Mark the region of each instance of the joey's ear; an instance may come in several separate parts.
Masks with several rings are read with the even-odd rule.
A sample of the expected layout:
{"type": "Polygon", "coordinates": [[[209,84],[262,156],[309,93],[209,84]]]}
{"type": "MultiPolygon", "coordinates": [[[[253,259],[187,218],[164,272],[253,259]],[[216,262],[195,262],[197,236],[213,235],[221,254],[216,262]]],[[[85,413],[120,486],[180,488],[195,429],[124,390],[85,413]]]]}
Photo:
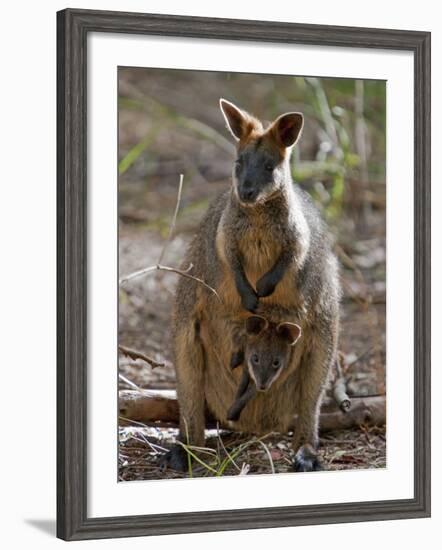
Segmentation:
{"type": "Polygon", "coordinates": [[[220,107],[226,122],[228,128],[235,139],[240,140],[244,138],[251,131],[252,125],[252,117],[246,112],[241,110],[232,103],[222,98],[220,100],[220,107]]]}
{"type": "Polygon", "coordinates": [[[286,148],[295,145],[301,134],[304,122],[304,118],[301,112],[291,112],[282,115],[275,120],[271,125],[270,130],[278,143],[286,148]]]}
{"type": "Polygon", "coordinates": [[[277,332],[293,346],[295,345],[301,336],[302,332],[301,327],[295,323],[285,322],[281,322],[277,327],[277,332]]]}
{"type": "Polygon", "coordinates": [[[249,334],[258,335],[262,333],[268,326],[268,321],[264,317],[258,316],[251,316],[246,319],[246,332],[249,334]]]}

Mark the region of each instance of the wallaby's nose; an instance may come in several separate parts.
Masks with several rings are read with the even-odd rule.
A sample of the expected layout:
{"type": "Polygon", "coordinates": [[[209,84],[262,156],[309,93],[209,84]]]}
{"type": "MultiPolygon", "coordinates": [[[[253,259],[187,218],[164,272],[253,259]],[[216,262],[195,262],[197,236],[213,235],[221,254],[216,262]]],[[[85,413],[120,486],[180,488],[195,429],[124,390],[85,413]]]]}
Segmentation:
{"type": "Polygon", "coordinates": [[[246,202],[250,202],[254,200],[255,196],[255,194],[252,183],[248,181],[245,181],[242,186],[240,190],[240,199],[246,202]]]}

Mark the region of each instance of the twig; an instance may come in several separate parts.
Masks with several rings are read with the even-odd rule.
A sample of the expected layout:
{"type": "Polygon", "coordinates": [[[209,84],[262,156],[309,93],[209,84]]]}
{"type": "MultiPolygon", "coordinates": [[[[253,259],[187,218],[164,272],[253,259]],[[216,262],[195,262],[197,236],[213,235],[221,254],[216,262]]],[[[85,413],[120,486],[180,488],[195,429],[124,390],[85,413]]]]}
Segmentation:
{"type": "Polygon", "coordinates": [[[170,243],[175,227],[178,213],[180,205],[183,185],[183,178],[184,178],[183,174],[180,174],[179,186],[178,191],[176,204],[175,209],[171,223],[169,227],[169,232],[166,240],[163,247],[157,263],[157,266],[161,265],[167,248],[170,243]]]}
{"type": "Polygon", "coordinates": [[[152,444],[147,438],[146,439],[142,433],[139,433],[141,439],[140,439],[132,434],[131,437],[134,440],[147,445],[156,453],[154,454],[159,454],[158,450],[156,449],[160,449],[163,453],[168,451],[166,450],[169,450],[165,448],[155,444],[152,444]]]}
{"type": "Polygon", "coordinates": [[[172,272],[180,275],[187,278],[194,280],[205,287],[217,297],[217,299],[221,301],[220,297],[216,290],[201,279],[197,277],[190,274],[189,272],[193,267],[192,263],[187,270],[182,270],[177,268],[173,268],[168,266],[158,265],[148,267],[140,270],[121,278],[119,281],[120,286],[133,279],[156,271],[158,270],[163,271],[172,272]]]}
{"type": "Polygon", "coordinates": [[[148,356],[142,353],[119,344],[118,348],[120,352],[134,360],[140,359],[149,364],[152,368],[163,367],[165,366],[165,363],[155,361],[155,360],[148,356]]]}
{"type": "Polygon", "coordinates": [[[202,285],[215,295],[220,302],[221,298],[215,289],[209,285],[203,280],[199,278],[188,273],[189,270],[193,268],[192,263],[187,270],[181,270],[176,268],[172,268],[167,266],[160,266],[162,265],[157,266],[156,265],[157,269],[176,273],[182,276],[193,280],[197,282],[202,285]]]}
{"type": "Polygon", "coordinates": [[[335,364],[337,372],[337,377],[333,385],[333,397],[339,407],[343,413],[347,413],[351,407],[351,401],[347,393],[346,388],[345,378],[343,374],[339,354],[336,359],[335,364]]]}
{"type": "Polygon", "coordinates": [[[347,364],[347,370],[352,366],[357,363],[361,360],[369,353],[373,350],[374,346],[370,346],[358,356],[347,364]]]}
{"type": "MultiPolygon", "coordinates": [[[[153,272],[159,270],[170,270],[174,269],[163,266],[157,264],[157,265],[147,267],[132,273],[119,279],[119,285],[122,286],[127,282],[131,280],[153,272]]],[[[190,271],[193,267],[193,264],[190,265],[186,271],[190,271]]],[[[181,275],[184,271],[179,270],[181,275]]]]}
{"type": "Polygon", "coordinates": [[[344,377],[340,376],[336,381],[333,386],[333,396],[337,404],[342,412],[346,413],[350,410],[351,406],[351,401],[346,391],[346,387],[344,377]]]}
{"type": "Polygon", "coordinates": [[[133,382],[120,373],[118,375],[120,379],[135,390],[141,392],[141,389],[133,382]]]}
{"type": "Polygon", "coordinates": [[[263,441],[259,440],[258,439],[259,444],[263,447],[269,459],[271,470],[272,474],[275,474],[275,470],[273,460],[270,452],[267,446],[263,441]]]}
{"type": "Polygon", "coordinates": [[[168,235],[163,247],[156,265],[144,268],[122,277],[119,280],[119,286],[122,286],[129,281],[133,279],[159,271],[165,271],[175,273],[195,281],[202,285],[215,295],[219,301],[222,301],[216,290],[201,279],[189,273],[189,271],[193,268],[193,264],[190,264],[188,268],[184,270],[163,265],[161,264],[174,231],[181,200],[183,184],[183,173],[180,176],[179,186],[176,205],[170,226],[168,235]]]}
{"type": "MultiPolygon", "coordinates": [[[[131,424],[137,424],[135,425],[142,427],[147,428],[150,427],[146,424],[142,422],[138,422],[138,421],[127,418],[121,415],[117,418],[131,424]]],[[[121,426],[121,425],[119,426],[121,429],[125,429],[126,428],[121,426]]]]}
{"type": "Polygon", "coordinates": [[[221,445],[221,446],[225,453],[232,463],[237,469],[237,470],[241,472],[241,469],[237,464],[226,448],[222,439],[220,435],[219,427],[219,423],[217,421],[217,437],[221,445]]]}

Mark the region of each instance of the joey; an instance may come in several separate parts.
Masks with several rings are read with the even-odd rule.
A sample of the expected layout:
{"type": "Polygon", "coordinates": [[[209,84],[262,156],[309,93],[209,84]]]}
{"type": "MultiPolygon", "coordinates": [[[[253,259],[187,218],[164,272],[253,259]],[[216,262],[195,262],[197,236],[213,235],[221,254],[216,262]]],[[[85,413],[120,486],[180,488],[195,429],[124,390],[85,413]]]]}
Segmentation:
{"type": "Polygon", "coordinates": [[[227,414],[227,419],[233,421],[238,420],[242,411],[247,404],[255,395],[257,391],[264,392],[268,391],[273,384],[287,367],[290,361],[293,346],[297,343],[301,335],[301,329],[298,324],[289,322],[272,323],[262,316],[250,316],[245,323],[245,334],[243,340],[243,349],[232,354],[231,367],[235,368],[245,362],[241,380],[234,401],[227,414]]]}

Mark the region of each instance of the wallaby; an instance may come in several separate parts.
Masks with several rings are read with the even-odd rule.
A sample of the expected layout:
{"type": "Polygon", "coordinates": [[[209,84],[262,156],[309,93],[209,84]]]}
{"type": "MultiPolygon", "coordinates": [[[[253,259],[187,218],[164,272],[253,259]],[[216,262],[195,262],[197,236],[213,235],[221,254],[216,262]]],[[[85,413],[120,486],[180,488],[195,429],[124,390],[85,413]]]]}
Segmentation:
{"type": "Polygon", "coordinates": [[[301,337],[301,329],[299,325],[289,322],[274,323],[261,316],[249,316],[245,323],[245,334],[240,336],[241,344],[240,349],[234,352],[231,359],[231,368],[236,368],[245,363],[241,380],[234,401],[227,414],[227,419],[231,421],[238,420],[242,411],[250,400],[254,397],[257,391],[267,391],[289,364],[292,348],[301,337]]]}
{"type": "MultiPolygon", "coordinates": [[[[286,310],[282,319],[298,318],[303,335],[300,345],[295,347],[290,366],[268,392],[257,395],[242,413],[236,429],[246,432],[262,432],[266,430],[286,430],[297,412],[297,421],[292,445],[295,451],[294,470],[315,469],[315,461],[309,458],[317,447],[319,410],[327,377],[336,353],[339,322],[339,288],[337,262],[330,245],[328,231],[310,197],[292,181],[289,161],[291,150],[299,138],[304,123],[301,113],[284,113],[267,127],[254,117],[227,101],[221,99],[220,106],[228,127],[237,143],[237,157],[234,165],[231,188],[216,198],[210,206],[186,254],[183,266],[193,265],[192,273],[217,290],[217,297],[194,279],[181,277],[177,286],[173,320],[173,330],[177,391],[180,407],[180,438],[196,446],[204,445],[205,406],[221,421],[227,421],[227,412],[235,396],[238,380],[228,364],[234,348],[230,329],[243,318],[246,310],[263,314],[266,309],[273,307],[286,310]]],[[[168,456],[171,467],[187,469],[187,462],[178,449],[168,456]]]]}
{"type": "MultiPolygon", "coordinates": [[[[287,113],[281,116],[264,132],[261,122],[222,99],[220,105],[231,133],[238,141],[238,153],[233,172],[234,196],[228,208],[224,210],[217,233],[217,249],[220,256],[230,268],[243,308],[254,313],[258,306],[258,300],[271,295],[290,267],[302,267],[309,246],[310,233],[306,220],[298,210],[302,207],[292,190],[289,161],[290,151],[299,138],[303,125],[302,113],[287,113]]],[[[283,287],[274,302],[287,304],[287,296],[283,287]]],[[[290,301],[299,306],[299,297],[290,292],[290,301]]],[[[288,277],[289,287],[294,284],[293,278],[288,277]]]]}

